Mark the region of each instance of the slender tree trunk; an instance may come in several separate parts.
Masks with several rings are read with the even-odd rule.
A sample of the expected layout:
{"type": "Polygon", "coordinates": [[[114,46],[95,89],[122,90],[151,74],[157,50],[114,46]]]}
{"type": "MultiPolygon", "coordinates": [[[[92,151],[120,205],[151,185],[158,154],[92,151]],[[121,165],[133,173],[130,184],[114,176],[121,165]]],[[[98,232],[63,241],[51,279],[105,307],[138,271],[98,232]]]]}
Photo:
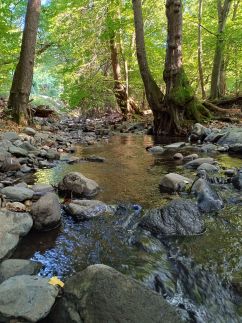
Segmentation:
{"type": "Polygon", "coordinates": [[[153,113],[154,117],[154,132],[156,135],[160,134],[160,125],[162,118],[162,114],[163,102],[164,96],[154,79],[149,69],[146,53],[144,34],[143,21],[141,0],[132,0],[133,6],[134,15],[135,31],[136,48],[137,58],[139,66],[140,72],[144,85],[147,100],[150,107],[153,113]]]}
{"type": "Polygon", "coordinates": [[[202,95],[203,100],[204,99],[206,98],[206,94],[204,86],[204,82],[203,65],[203,58],[202,39],[202,13],[203,5],[202,1],[204,0],[199,0],[199,4],[198,21],[198,60],[199,78],[202,95]]]}
{"type": "Polygon", "coordinates": [[[13,119],[15,121],[19,124],[25,124],[29,122],[30,118],[30,114],[28,110],[29,98],[31,90],[33,77],[33,73],[35,54],[35,50],[41,5],[41,0],[29,0],[28,2],[26,15],[25,20],[25,25],[23,33],[22,43],[19,61],[16,68],[14,75],[8,103],[8,108],[13,119]]]}
{"type": "Polygon", "coordinates": [[[218,25],[217,38],[214,58],[212,74],[211,83],[210,98],[213,99],[219,98],[221,96],[220,91],[221,69],[224,56],[224,31],[226,24],[227,19],[230,9],[232,1],[233,0],[224,0],[223,4],[222,5],[222,0],[217,0],[218,21],[218,25]]]}

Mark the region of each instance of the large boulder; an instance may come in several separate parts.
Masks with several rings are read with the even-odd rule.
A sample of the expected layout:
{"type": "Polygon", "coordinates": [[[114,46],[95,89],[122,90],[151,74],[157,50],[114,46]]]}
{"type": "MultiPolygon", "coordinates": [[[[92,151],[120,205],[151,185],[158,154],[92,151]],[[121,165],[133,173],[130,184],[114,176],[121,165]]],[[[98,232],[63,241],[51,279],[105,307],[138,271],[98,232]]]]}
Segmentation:
{"type": "Polygon", "coordinates": [[[30,261],[32,260],[16,259],[7,259],[0,264],[0,284],[4,281],[11,277],[22,275],[36,275],[42,267],[42,265],[40,262],[30,261]]]}
{"type": "Polygon", "coordinates": [[[31,212],[33,217],[34,223],[34,228],[38,230],[49,230],[54,228],[59,225],[61,218],[61,210],[58,197],[55,193],[47,193],[47,194],[43,196],[36,202],[32,205],[32,210],[31,212]]]}
{"type": "Polygon", "coordinates": [[[19,241],[19,238],[26,235],[32,227],[33,223],[32,217],[27,213],[17,213],[6,210],[0,210],[0,242],[1,240],[0,247],[0,260],[5,258],[10,255],[16,247],[19,241]]]}
{"type": "Polygon", "coordinates": [[[100,201],[96,200],[74,200],[66,206],[66,209],[68,213],[69,213],[77,219],[80,220],[86,220],[91,219],[95,217],[103,215],[106,213],[111,213],[112,211],[111,207],[100,201]]]}
{"type": "Polygon", "coordinates": [[[53,305],[58,294],[58,287],[49,284],[49,279],[36,276],[22,275],[20,276],[12,277],[5,281],[0,285],[0,322],[10,322],[11,319],[15,319],[20,320],[26,322],[36,322],[46,317],[50,311],[53,305]]]}
{"type": "Polygon", "coordinates": [[[22,202],[26,200],[32,199],[34,193],[31,189],[23,187],[11,186],[10,186],[3,188],[1,191],[2,194],[6,196],[6,198],[12,201],[17,202],[22,202]]]}
{"type": "Polygon", "coordinates": [[[129,322],[136,323],[145,323],[149,322],[156,323],[167,322],[165,323],[181,322],[175,310],[158,294],[150,290],[140,283],[118,272],[114,269],[104,265],[93,265],[81,272],[76,274],[67,281],[64,288],[64,294],[63,298],[57,301],[57,305],[53,309],[50,317],[52,323],[67,323],[65,322],[80,323],[84,322],[91,323],[102,323],[107,322],[112,323],[116,322],[123,323],[129,322]]]}
{"type": "Polygon", "coordinates": [[[93,180],[89,179],[80,173],[76,172],[71,172],[64,176],[64,177],[60,183],[59,183],[58,187],[61,192],[64,192],[70,194],[74,193],[74,194],[85,197],[93,197],[97,195],[100,189],[98,184],[93,180]]]}
{"type": "Polygon", "coordinates": [[[218,144],[221,145],[229,145],[229,146],[237,144],[242,144],[242,128],[234,127],[232,128],[228,128],[225,134],[218,140],[218,144]]]}
{"type": "Polygon", "coordinates": [[[149,231],[156,236],[160,237],[165,236],[175,236],[173,235],[186,236],[193,235],[202,233],[204,230],[204,223],[198,208],[192,201],[188,200],[176,199],[178,200],[174,200],[167,205],[161,208],[157,208],[147,211],[143,219],[141,220],[140,225],[143,228],[149,231]]]}
{"type": "Polygon", "coordinates": [[[174,192],[181,191],[185,189],[187,185],[192,184],[192,181],[189,179],[181,175],[174,173],[169,173],[162,177],[160,183],[160,190],[163,192],[174,192]]]}

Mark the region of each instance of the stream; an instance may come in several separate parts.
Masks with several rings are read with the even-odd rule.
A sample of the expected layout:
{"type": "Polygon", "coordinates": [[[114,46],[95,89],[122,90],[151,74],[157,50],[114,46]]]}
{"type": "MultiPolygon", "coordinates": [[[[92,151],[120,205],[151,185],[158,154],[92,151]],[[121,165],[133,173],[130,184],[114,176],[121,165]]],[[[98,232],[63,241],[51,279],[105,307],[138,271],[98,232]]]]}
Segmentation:
{"type": "MultiPolygon", "coordinates": [[[[96,199],[114,205],[119,205],[120,218],[112,216],[106,216],[83,222],[77,222],[63,211],[61,227],[49,232],[32,232],[22,240],[12,258],[34,259],[42,262],[44,266],[40,274],[44,276],[57,276],[64,280],[73,273],[85,269],[89,264],[102,263],[110,266],[143,282],[161,293],[170,303],[179,308],[185,321],[192,322],[242,322],[242,301],[239,295],[234,292],[229,282],[238,273],[241,285],[242,261],[242,205],[230,203],[230,196],[240,195],[231,189],[221,187],[221,195],[226,203],[224,209],[217,214],[204,216],[207,230],[203,235],[186,238],[171,238],[161,241],[141,233],[137,242],[129,223],[141,217],[145,209],[157,207],[165,204],[176,196],[160,193],[159,188],[159,183],[162,176],[170,172],[175,172],[191,178],[195,178],[195,172],[183,168],[183,162],[171,159],[175,151],[165,153],[158,158],[145,151],[145,147],[155,144],[151,136],[135,135],[120,135],[112,137],[108,142],[100,142],[97,146],[79,147],[75,155],[84,157],[92,155],[104,157],[105,163],[84,162],[72,164],[61,162],[53,169],[43,169],[34,174],[32,182],[56,185],[67,172],[77,171],[96,181],[102,189],[96,199]],[[162,280],[162,285],[157,284],[158,279],[162,280]],[[138,242],[142,240],[142,249],[138,242]]],[[[241,167],[241,158],[220,153],[211,156],[216,159],[222,167],[241,167]]],[[[197,152],[196,147],[187,149],[186,153],[197,152]]],[[[158,142],[164,144],[171,143],[163,139],[158,142]]],[[[175,138],[173,142],[181,141],[175,138]]]]}

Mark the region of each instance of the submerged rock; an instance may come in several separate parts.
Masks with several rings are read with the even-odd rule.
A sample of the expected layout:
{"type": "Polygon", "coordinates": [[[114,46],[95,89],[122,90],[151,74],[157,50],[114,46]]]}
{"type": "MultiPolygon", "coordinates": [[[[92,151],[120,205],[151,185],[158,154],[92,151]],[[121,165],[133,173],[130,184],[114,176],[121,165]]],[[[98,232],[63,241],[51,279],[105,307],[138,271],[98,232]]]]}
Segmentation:
{"type": "Polygon", "coordinates": [[[68,213],[69,213],[77,219],[80,220],[87,220],[98,216],[103,215],[106,213],[113,213],[113,210],[109,206],[102,202],[97,200],[74,200],[66,206],[66,209],[68,213]]]}
{"type": "Polygon", "coordinates": [[[192,181],[189,179],[181,175],[174,173],[170,173],[162,177],[159,187],[162,192],[172,192],[183,191],[186,187],[188,184],[192,184],[192,181]]]}
{"type": "Polygon", "coordinates": [[[58,294],[58,287],[49,284],[49,279],[36,276],[21,275],[21,276],[12,277],[5,281],[0,285],[0,322],[8,322],[13,319],[23,320],[29,322],[36,322],[46,317],[50,311],[53,305],[58,294]]]}
{"type": "Polygon", "coordinates": [[[70,322],[77,323],[88,322],[92,323],[111,322],[117,322],[124,323],[128,322],[137,323],[145,323],[149,322],[158,323],[164,322],[168,323],[181,322],[175,310],[158,294],[147,288],[139,282],[120,273],[114,269],[104,265],[93,265],[81,272],[76,274],[67,281],[64,288],[64,295],[62,299],[58,300],[56,305],[53,309],[50,317],[52,323],[63,323],[70,322]]]}
{"type": "Polygon", "coordinates": [[[163,147],[159,146],[152,146],[154,147],[147,148],[148,152],[151,152],[149,153],[160,155],[158,154],[163,154],[165,150],[163,147]]]}
{"type": "Polygon", "coordinates": [[[61,217],[61,210],[58,197],[55,193],[48,193],[43,196],[35,203],[32,206],[32,210],[31,212],[33,217],[34,223],[34,228],[38,230],[49,230],[54,228],[59,225],[61,217]]]}
{"type": "Polygon", "coordinates": [[[58,187],[61,192],[69,193],[70,194],[74,194],[85,197],[93,197],[97,195],[100,189],[98,184],[93,180],[92,180],[77,172],[71,172],[64,176],[63,180],[59,183],[58,187]]]}
{"type": "Polygon", "coordinates": [[[11,277],[22,275],[36,275],[42,267],[42,265],[40,262],[30,261],[32,260],[16,259],[10,259],[3,261],[0,265],[0,284],[4,281],[11,277]]]}
{"type": "Polygon", "coordinates": [[[160,237],[165,236],[169,236],[180,235],[182,236],[199,234],[204,231],[204,223],[198,208],[192,201],[188,200],[177,199],[171,202],[167,205],[161,208],[157,208],[147,211],[143,219],[141,220],[140,225],[143,228],[149,231],[155,235],[160,237]]]}

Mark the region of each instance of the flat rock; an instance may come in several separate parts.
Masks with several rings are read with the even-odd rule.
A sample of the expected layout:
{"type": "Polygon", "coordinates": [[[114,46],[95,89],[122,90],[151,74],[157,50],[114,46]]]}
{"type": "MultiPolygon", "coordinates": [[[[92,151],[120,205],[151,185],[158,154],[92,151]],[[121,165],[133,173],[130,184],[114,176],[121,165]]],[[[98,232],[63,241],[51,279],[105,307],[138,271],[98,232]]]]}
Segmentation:
{"type": "Polygon", "coordinates": [[[185,168],[196,169],[201,165],[205,163],[211,164],[215,164],[215,160],[212,158],[209,157],[205,158],[198,158],[191,161],[185,164],[185,168]]]}
{"type": "Polygon", "coordinates": [[[169,173],[162,177],[160,183],[159,187],[162,192],[175,192],[184,190],[188,184],[192,184],[192,182],[190,179],[178,174],[174,173],[169,173]]]}
{"type": "Polygon", "coordinates": [[[150,148],[149,147],[148,151],[153,154],[163,154],[165,150],[163,147],[159,146],[154,146],[150,148]]]}
{"type": "Polygon", "coordinates": [[[15,202],[21,202],[27,200],[32,199],[34,192],[30,189],[22,187],[12,186],[8,186],[10,187],[6,187],[1,190],[1,193],[5,195],[7,199],[8,199],[15,202]]]}
{"type": "Polygon", "coordinates": [[[215,173],[219,171],[219,168],[214,165],[208,163],[204,163],[200,165],[197,169],[197,171],[204,170],[208,173],[215,173]]]}
{"type": "Polygon", "coordinates": [[[39,272],[43,265],[39,262],[31,261],[32,260],[16,259],[7,259],[0,264],[0,284],[4,281],[11,277],[22,275],[35,275],[39,272]]]}
{"type": "Polygon", "coordinates": [[[178,143],[174,143],[167,145],[164,146],[164,149],[178,149],[185,146],[187,144],[184,142],[176,142],[178,143]]]}
{"type": "Polygon", "coordinates": [[[9,202],[7,203],[6,204],[6,209],[10,211],[17,212],[26,212],[26,206],[23,204],[19,202],[9,202]]]}
{"type": "Polygon", "coordinates": [[[48,184],[43,184],[39,183],[34,185],[30,188],[34,191],[35,194],[33,195],[37,195],[42,196],[48,193],[53,192],[54,192],[54,190],[53,186],[52,186],[48,184]]]}
{"type": "Polygon", "coordinates": [[[112,211],[110,207],[104,203],[100,201],[96,200],[73,200],[72,202],[67,205],[66,210],[73,216],[79,220],[86,220],[99,216],[103,215],[106,213],[111,213],[112,211]]]}
{"type": "Polygon", "coordinates": [[[9,152],[15,156],[18,157],[24,157],[28,155],[28,152],[26,150],[19,147],[13,146],[12,145],[9,149],[9,152]]]}
{"type": "Polygon", "coordinates": [[[2,139],[6,140],[13,141],[21,139],[17,133],[13,132],[6,132],[2,134],[1,135],[2,139]]]}
{"type": "Polygon", "coordinates": [[[127,276],[120,273],[114,269],[104,265],[93,265],[81,272],[76,274],[67,281],[64,288],[64,297],[58,300],[50,316],[52,323],[65,323],[70,322],[74,323],[91,322],[89,323],[114,322],[125,323],[129,322],[136,323],[159,323],[164,322],[168,323],[181,322],[174,308],[170,305],[158,294],[147,288],[139,282],[127,276]]]}
{"type": "Polygon", "coordinates": [[[58,288],[48,283],[49,279],[35,276],[23,275],[20,276],[12,277],[5,281],[0,285],[0,322],[7,322],[11,319],[25,320],[29,322],[36,322],[46,317],[50,311],[53,305],[58,294],[58,288]]]}

